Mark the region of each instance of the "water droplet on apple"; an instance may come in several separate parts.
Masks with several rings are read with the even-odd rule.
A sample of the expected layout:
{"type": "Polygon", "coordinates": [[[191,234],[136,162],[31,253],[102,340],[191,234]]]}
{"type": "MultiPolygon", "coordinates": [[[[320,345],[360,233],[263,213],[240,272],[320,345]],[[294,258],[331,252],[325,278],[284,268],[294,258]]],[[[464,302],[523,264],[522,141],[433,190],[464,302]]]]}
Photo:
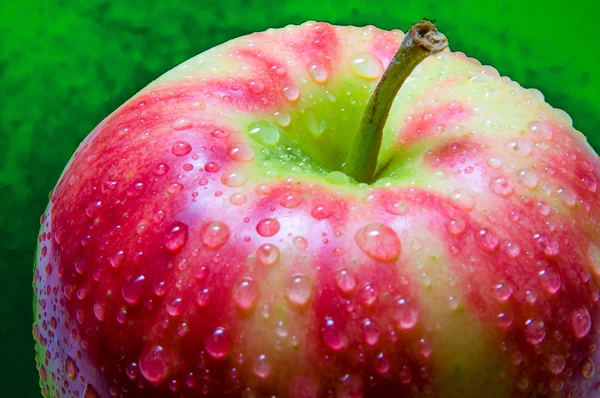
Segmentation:
{"type": "Polygon", "coordinates": [[[506,149],[511,153],[515,155],[523,156],[527,156],[531,154],[532,150],[532,144],[528,141],[520,138],[516,138],[509,141],[506,145],[506,149]]]}
{"type": "Polygon", "coordinates": [[[359,248],[369,257],[375,260],[386,262],[390,262],[394,261],[400,256],[401,250],[401,243],[395,231],[387,225],[377,223],[373,223],[359,229],[355,236],[355,240],[359,248]]]}
{"type": "Polygon", "coordinates": [[[217,359],[221,359],[225,357],[229,352],[231,345],[231,339],[228,334],[226,330],[222,327],[217,327],[214,332],[206,337],[204,343],[207,352],[212,358],[217,359]]]}
{"type": "Polygon", "coordinates": [[[350,183],[350,177],[349,177],[344,173],[340,171],[335,171],[331,172],[325,177],[327,181],[333,184],[338,185],[346,185],[350,183]]]}
{"type": "Polygon", "coordinates": [[[399,297],[394,300],[393,316],[399,328],[407,330],[411,329],[417,324],[419,317],[419,312],[415,306],[402,297],[399,297]]]}
{"type": "Polygon", "coordinates": [[[362,337],[366,344],[372,346],[376,345],[379,340],[380,334],[379,329],[375,323],[368,319],[365,319],[361,324],[362,337]]]}
{"type": "Polygon", "coordinates": [[[254,360],[253,367],[253,373],[258,377],[262,379],[267,378],[270,373],[271,369],[271,365],[268,360],[265,354],[259,356],[254,360]]]}
{"type": "Polygon", "coordinates": [[[378,79],[382,75],[384,71],[384,67],[382,63],[378,58],[371,54],[366,52],[361,52],[351,57],[350,62],[350,68],[352,72],[357,76],[369,80],[373,80],[378,79]]]}
{"type": "Polygon", "coordinates": [[[358,294],[358,298],[361,304],[367,306],[371,306],[377,300],[378,296],[378,291],[375,287],[370,284],[366,284],[359,290],[358,294]]]}
{"type": "Polygon", "coordinates": [[[74,361],[71,357],[67,355],[64,364],[64,369],[67,376],[70,380],[75,380],[76,377],[78,372],[77,368],[74,361]]]}
{"type": "Polygon", "coordinates": [[[450,193],[449,197],[451,205],[455,208],[468,211],[472,210],[475,206],[476,202],[472,195],[467,191],[463,189],[457,189],[450,193]]]}
{"type": "Polygon", "coordinates": [[[564,370],[565,366],[565,361],[564,357],[560,354],[551,354],[549,358],[549,362],[548,365],[549,369],[554,375],[558,375],[564,370]]]}
{"type": "Polygon", "coordinates": [[[203,244],[210,249],[217,249],[223,246],[227,241],[229,237],[230,233],[229,227],[225,224],[221,222],[217,221],[213,221],[205,224],[202,228],[200,232],[200,237],[203,244]]]}
{"type": "Polygon", "coordinates": [[[204,170],[209,173],[215,173],[219,171],[220,169],[220,167],[218,163],[211,161],[207,162],[206,162],[204,166],[204,170]]]}
{"type": "Polygon", "coordinates": [[[190,129],[193,125],[193,124],[190,120],[182,118],[183,119],[179,119],[172,124],[172,128],[177,131],[181,131],[190,129]]]}
{"type": "Polygon", "coordinates": [[[476,240],[478,245],[484,252],[491,253],[497,249],[499,242],[497,235],[485,228],[480,230],[476,236],[476,240]]]}
{"type": "Polygon", "coordinates": [[[161,345],[155,345],[149,348],[145,349],[140,358],[139,363],[140,372],[149,382],[156,383],[161,381],[166,378],[168,371],[169,358],[161,345]]]}
{"type": "Polygon", "coordinates": [[[533,189],[538,185],[539,179],[537,172],[530,169],[521,169],[517,171],[517,181],[522,185],[528,188],[533,189]]]}
{"type": "Polygon", "coordinates": [[[297,100],[298,100],[300,94],[299,90],[296,86],[292,85],[283,88],[282,93],[283,95],[288,101],[293,102],[297,100]]]}
{"type": "Polygon", "coordinates": [[[255,140],[260,143],[264,145],[270,146],[274,146],[278,144],[280,139],[280,131],[278,127],[272,124],[265,121],[259,121],[251,123],[248,127],[248,134],[255,140]]]}
{"type": "Polygon", "coordinates": [[[100,398],[100,396],[96,390],[92,385],[88,383],[85,388],[83,398],[100,398]]]}
{"type": "Polygon", "coordinates": [[[311,216],[317,220],[320,220],[325,219],[330,217],[333,213],[329,207],[325,205],[318,205],[314,207],[313,207],[311,211],[311,216]]]}
{"type": "Polygon", "coordinates": [[[299,306],[305,305],[310,299],[312,295],[312,290],[313,288],[311,280],[306,276],[301,274],[297,274],[292,276],[286,285],[285,292],[286,298],[292,303],[299,306]]]}
{"type": "Polygon", "coordinates": [[[201,290],[201,291],[197,293],[196,300],[196,304],[201,308],[206,308],[210,302],[211,292],[209,288],[205,288],[201,290]]]}
{"type": "Polygon", "coordinates": [[[235,287],[233,293],[233,298],[236,304],[240,309],[245,311],[249,310],[253,308],[259,295],[259,290],[258,285],[253,279],[249,278],[243,278],[235,287]]]}
{"type": "Polygon", "coordinates": [[[248,145],[243,143],[239,143],[229,147],[227,151],[230,158],[235,161],[246,162],[251,162],[254,158],[254,152],[252,148],[248,145]]]}
{"type": "Polygon", "coordinates": [[[308,246],[308,242],[305,238],[301,236],[298,236],[293,238],[293,244],[297,249],[302,250],[306,249],[308,246]]]}
{"type": "Polygon", "coordinates": [[[363,380],[359,376],[346,374],[341,378],[339,383],[336,387],[335,392],[335,398],[363,398],[365,390],[363,380]]]}
{"type": "Polygon", "coordinates": [[[500,196],[506,197],[510,195],[514,192],[514,187],[511,181],[504,177],[495,177],[490,181],[489,186],[492,191],[496,194],[500,196]]]}
{"type": "Polygon", "coordinates": [[[236,206],[240,206],[244,205],[247,201],[247,198],[245,194],[241,193],[233,193],[229,198],[230,203],[236,206]]]}
{"type": "Polygon", "coordinates": [[[389,358],[382,353],[379,353],[376,360],[376,369],[379,374],[386,374],[389,370],[391,366],[391,363],[389,358]]]}
{"type": "Polygon", "coordinates": [[[258,234],[264,237],[269,237],[275,235],[280,229],[280,225],[279,221],[275,218],[266,218],[259,221],[256,227],[258,234]]]}
{"type": "Polygon", "coordinates": [[[419,343],[419,349],[421,356],[425,359],[431,358],[430,357],[432,353],[433,349],[433,348],[430,342],[426,339],[422,338],[419,343]]]}
{"type": "Polygon", "coordinates": [[[328,78],[328,71],[323,65],[315,63],[311,63],[313,64],[308,65],[307,69],[308,73],[312,80],[316,82],[318,84],[322,84],[326,82],[328,78]]]}
{"type": "Polygon", "coordinates": [[[592,379],[594,375],[595,371],[595,367],[593,362],[588,358],[586,358],[583,362],[581,369],[581,373],[584,378],[588,380],[592,379]]]}
{"type": "Polygon", "coordinates": [[[395,215],[405,215],[409,213],[409,209],[405,202],[401,200],[397,199],[391,199],[393,200],[388,200],[385,205],[385,208],[388,213],[395,215]]]}
{"type": "Polygon", "coordinates": [[[188,226],[181,222],[173,222],[167,229],[164,239],[164,249],[171,253],[176,253],[180,252],[183,247],[186,243],[188,238],[188,226]]]}
{"type": "Polygon", "coordinates": [[[539,271],[539,275],[541,279],[541,283],[547,292],[551,294],[555,294],[559,290],[561,286],[561,279],[559,274],[551,268],[547,268],[547,269],[539,271]]]}
{"type": "Polygon", "coordinates": [[[340,290],[344,293],[348,294],[353,292],[356,287],[357,282],[353,272],[347,269],[339,269],[335,274],[335,280],[336,284],[340,290]]]}
{"type": "Polygon", "coordinates": [[[335,351],[339,351],[343,349],[347,346],[348,342],[348,338],[332,318],[326,318],[326,322],[322,332],[324,343],[331,349],[335,351]]]}
{"type": "Polygon", "coordinates": [[[291,117],[289,113],[285,111],[278,111],[273,114],[273,118],[274,118],[276,124],[282,127],[286,127],[290,125],[291,119],[291,117]]]}
{"type": "Polygon", "coordinates": [[[294,208],[298,206],[303,201],[302,196],[298,193],[294,192],[290,192],[282,196],[280,200],[280,204],[282,207],[289,208],[294,208]]]}
{"type": "Polygon", "coordinates": [[[571,316],[571,325],[575,335],[579,339],[585,337],[589,332],[591,328],[591,318],[589,312],[586,308],[581,308],[574,311],[571,316]]]}
{"type": "Polygon", "coordinates": [[[231,170],[233,171],[228,171],[222,174],[221,178],[221,182],[226,186],[232,188],[243,186],[247,181],[247,175],[243,171],[239,170],[231,170]]]}
{"type": "Polygon", "coordinates": [[[446,226],[449,233],[453,235],[457,236],[463,233],[464,232],[466,228],[466,224],[464,220],[460,219],[453,219],[448,222],[446,226]]]}
{"type": "Polygon", "coordinates": [[[257,249],[256,254],[257,260],[264,265],[272,265],[276,263],[279,259],[280,255],[280,251],[278,247],[272,244],[267,243],[262,245],[257,249]]]}
{"type": "Polygon", "coordinates": [[[531,132],[543,138],[548,140],[552,138],[552,132],[543,122],[537,121],[532,121],[527,124],[527,129],[531,132]]]}
{"type": "Polygon", "coordinates": [[[534,345],[538,345],[545,339],[546,335],[545,326],[543,321],[536,319],[528,319],[525,323],[524,333],[527,340],[530,344],[534,345]]]}
{"type": "Polygon", "coordinates": [[[495,295],[497,300],[500,301],[505,301],[509,299],[512,295],[514,291],[514,289],[513,285],[509,282],[501,282],[495,286],[495,295]]]}
{"type": "Polygon", "coordinates": [[[166,310],[169,315],[173,317],[176,317],[180,315],[183,311],[184,307],[182,298],[178,297],[176,297],[169,301],[166,306],[166,310]]]}
{"type": "Polygon", "coordinates": [[[173,144],[172,151],[176,156],[183,156],[188,154],[192,151],[192,147],[188,142],[182,141],[178,141],[173,144]]]}
{"type": "Polygon", "coordinates": [[[251,80],[248,85],[248,88],[251,93],[256,94],[260,94],[264,92],[265,86],[263,82],[259,80],[251,80]]]}
{"type": "Polygon", "coordinates": [[[561,188],[557,190],[558,197],[559,196],[562,201],[567,207],[571,207],[571,208],[575,206],[577,202],[577,196],[575,192],[569,188],[561,188]]]}
{"type": "Polygon", "coordinates": [[[123,285],[122,290],[122,296],[127,303],[133,305],[138,303],[145,289],[145,275],[140,275],[139,277],[133,278],[128,279],[123,285]]]}
{"type": "Polygon", "coordinates": [[[106,310],[105,306],[101,303],[95,303],[93,307],[93,311],[94,315],[99,321],[103,321],[105,317],[106,311],[106,310]]]}

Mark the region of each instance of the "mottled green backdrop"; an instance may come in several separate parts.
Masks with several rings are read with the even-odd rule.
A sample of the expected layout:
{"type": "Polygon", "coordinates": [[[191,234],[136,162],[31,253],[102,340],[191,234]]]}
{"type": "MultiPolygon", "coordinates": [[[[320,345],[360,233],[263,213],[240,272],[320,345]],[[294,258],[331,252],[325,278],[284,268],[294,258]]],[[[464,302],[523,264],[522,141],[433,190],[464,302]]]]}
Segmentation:
{"type": "Polygon", "coordinates": [[[452,50],[460,50],[498,68],[501,74],[511,76],[524,86],[539,88],[552,105],[567,110],[595,148],[600,149],[600,104],[597,98],[600,82],[597,72],[600,58],[594,24],[598,9],[593,0],[565,1],[546,0],[477,2],[471,1],[396,0],[392,1],[318,0],[289,1],[279,0],[199,1],[95,0],[81,1],[35,0],[0,0],[0,346],[0,397],[39,397],[31,330],[31,274],[38,223],[48,196],[66,162],[78,144],[101,119],[153,79],[180,62],[204,50],[234,37],[266,28],[300,23],[308,19],[329,21],[336,24],[373,25],[383,28],[406,28],[423,17],[437,20],[437,25],[449,37],[452,50]]]}

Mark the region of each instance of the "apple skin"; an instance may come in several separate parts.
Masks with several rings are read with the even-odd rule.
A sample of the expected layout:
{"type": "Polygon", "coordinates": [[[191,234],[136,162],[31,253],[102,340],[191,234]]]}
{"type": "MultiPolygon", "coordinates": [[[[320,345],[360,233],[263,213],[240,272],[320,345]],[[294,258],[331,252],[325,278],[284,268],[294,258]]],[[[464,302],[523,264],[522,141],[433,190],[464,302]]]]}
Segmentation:
{"type": "Polygon", "coordinates": [[[100,123],[79,147],[62,174],[41,221],[34,279],[34,333],[42,394],[47,397],[353,397],[468,397],[599,396],[598,356],[600,247],[599,159],[565,113],[546,104],[538,90],[528,90],[460,52],[445,51],[426,59],[404,84],[396,98],[385,128],[376,182],[358,185],[340,172],[368,98],[405,35],[401,32],[309,22],[237,38],[186,61],[149,85],[100,123]]]}

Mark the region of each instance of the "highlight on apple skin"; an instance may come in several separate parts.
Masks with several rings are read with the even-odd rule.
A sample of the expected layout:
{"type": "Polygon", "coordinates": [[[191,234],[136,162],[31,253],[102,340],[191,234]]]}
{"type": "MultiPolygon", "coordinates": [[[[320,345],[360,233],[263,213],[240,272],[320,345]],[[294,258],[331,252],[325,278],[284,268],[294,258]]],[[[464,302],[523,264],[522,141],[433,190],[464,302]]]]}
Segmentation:
{"type": "MultiPolygon", "coordinates": [[[[158,78],[103,120],[82,143],[66,167],[41,218],[34,278],[34,334],[42,394],[46,397],[332,397],[599,397],[598,363],[600,244],[599,158],[565,112],[549,105],[538,90],[525,88],[465,54],[440,47],[415,61],[409,37],[399,30],[386,31],[373,27],[336,26],[311,22],[239,37],[194,57],[158,78]]],[[[411,35],[446,40],[429,22],[428,32],[413,29],[411,35]]]]}

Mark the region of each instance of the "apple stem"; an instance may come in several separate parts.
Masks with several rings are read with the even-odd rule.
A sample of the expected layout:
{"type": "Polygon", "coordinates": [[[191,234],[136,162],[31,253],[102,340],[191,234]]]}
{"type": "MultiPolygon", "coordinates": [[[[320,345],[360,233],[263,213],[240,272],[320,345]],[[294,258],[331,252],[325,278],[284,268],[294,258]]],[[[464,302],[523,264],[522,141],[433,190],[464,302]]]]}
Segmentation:
{"type": "Polygon", "coordinates": [[[447,38],[437,30],[433,23],[426,20],[422,20],[411,27],[403,40],[402,44],[387,68],[370,98],[361,120],[360,126],[343,167],[343,171],[360,183],[369,183],[375,174],[377,167],[377,161],[382,141],[384,127],[394,99],[402,85],[417,65],[430,55],[444,50],[448,45],[447,38]]]}

